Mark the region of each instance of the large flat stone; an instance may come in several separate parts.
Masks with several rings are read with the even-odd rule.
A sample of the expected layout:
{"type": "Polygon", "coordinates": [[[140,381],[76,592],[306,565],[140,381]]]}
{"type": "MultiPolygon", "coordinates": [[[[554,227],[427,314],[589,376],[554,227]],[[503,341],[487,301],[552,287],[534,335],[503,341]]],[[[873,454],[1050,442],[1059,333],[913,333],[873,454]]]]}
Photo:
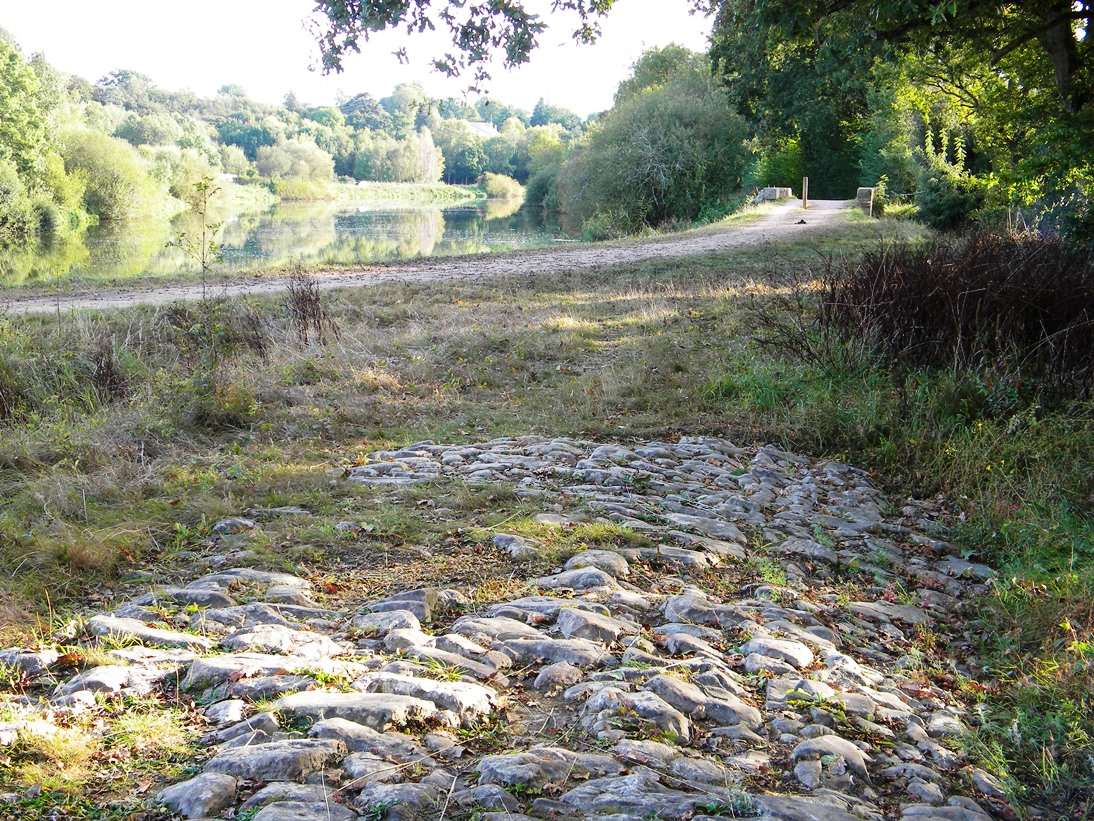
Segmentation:
{"type": "Polygon", "coordinates": [[[539,662],[557,663],[566,662],[578,667],[594,666],[605,662],[611,657],[601,645],[582,639],[518,639],[501,642],[497,648],[520,664],[531,664],[539,662]]]}
{"type": "Polygon", "coordinates": [[[195,659],[180,685],[185,692],[195,692],[245,678],[273,676],[304,671],[356,677],[366,672],[367,667],[358,663],[332,659],[253,653],[237,653],[195,659]]]}
{"type": "Polygon", "coordinates": [[[279,699],[272,707],[288,716],[313,722],[331,718],[342,718],[381,732],[394,728],[402,728],[413,722],[424,721],[437,716],[439,707],[432,702],[408,696],[382,693],[345,693],[312,691],[292,694],[279,699]]]}
{"type": "Polygon", "coordinates": [[[157,800],[171,810],[189,819],[215,816],[234,802],[237,792],[237,782],[235,777],[222,773],[206,772],[186,781],[169,786],[159,793],[157,800]]]}
{"type": "Polygon", "coordinates": [[[217,644],[212,639],[188,633],[151,627],[136,619],[122,618],[104,615],[96,615],[88,621],[88,630],[94,636],[116,640],[130,641],[148,646],[205,650],[210,650],[217,644]]]}
{"type": "Polygon", "coordinates": [[[220,773],[243,779],[255,781],[294,781],[321,770],[345,756],[347,752],[345,745],[335,740],[292,739],[253,746],[236,747],[222,751],[207,762],[204,769],[205,773],[220,773]]]}
{"type": "Polygon", "coordinates": [[[456,714],[464,725],[468,725],[487,716],[501,704],[501,700],[494,690],[478,684],[460,681],[450,682],[380,672],[366,674],[355,681],[352,687],[366,693],[381,693],[412,697],[431,702],[456,714]]]}

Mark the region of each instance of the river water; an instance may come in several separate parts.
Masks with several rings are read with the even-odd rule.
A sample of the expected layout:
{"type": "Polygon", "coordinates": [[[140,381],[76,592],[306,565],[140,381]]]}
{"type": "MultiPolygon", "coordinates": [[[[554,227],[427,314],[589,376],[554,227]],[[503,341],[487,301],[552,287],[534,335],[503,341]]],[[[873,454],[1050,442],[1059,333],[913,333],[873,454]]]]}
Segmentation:
{"type": "MultiPolygon", "coordinates": [[[[536,209],[524,209],[512,201],[491,201],[484,204],[464,205],[449,208],[324,202],[283,202],[261,212],[212,214],[210,218],[220,224],[215,237],[222,256],[215,269],[219,274],[235,274],[331,264],[352,265],[431,256],[484,253],[545,246],[570,239],[558,223],[546,218],[536,209]]],[[[172,219],[135,224],[95,226],[82,234],[34,251],[22,250],[0,252],[0,287],[70,283],[120,282],[141,278],[175,278],[200,271],[199,263],[176,244],[180,233],[197,241],[201,225],[191,212],[172,219]]]]}

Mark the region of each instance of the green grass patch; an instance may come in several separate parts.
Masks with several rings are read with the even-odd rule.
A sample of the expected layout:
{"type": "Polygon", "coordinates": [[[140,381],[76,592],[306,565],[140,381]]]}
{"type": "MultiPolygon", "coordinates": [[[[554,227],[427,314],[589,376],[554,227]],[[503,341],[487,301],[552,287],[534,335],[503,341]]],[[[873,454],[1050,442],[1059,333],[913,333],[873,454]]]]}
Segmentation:
{"type": "Polygon", "coordinates": [[[404,204],[454,204],[486,199],[486,193],[481,189],[470,186],[459,186],[440,183],[416,183],[368,182],[363,184],[330,186],[330,195],[335,199],[357,202],[404,204]]]}

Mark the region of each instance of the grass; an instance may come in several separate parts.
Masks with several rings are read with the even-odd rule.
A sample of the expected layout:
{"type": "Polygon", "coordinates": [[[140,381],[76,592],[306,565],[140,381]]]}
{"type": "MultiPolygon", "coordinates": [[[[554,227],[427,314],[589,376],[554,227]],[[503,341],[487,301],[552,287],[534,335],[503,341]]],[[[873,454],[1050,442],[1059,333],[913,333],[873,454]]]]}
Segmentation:
{"type": "MultiPolygon", "coordinates": [[[[421,585],[461,586],[479,601],[528,591],[514,563],[491,543],[495,532],[522,534],[545,545],[544,568],[585,547],[641,546],[642,537],[613,526],[542,527],[532,519],[543,508],[500,486],[469,487],[454,481],[393,493],[342,481],[373,450],[419,441],[472,442],[507,435],[561,435],[628,442],[695,434],[726,436],[739,444],[769,442],[870,467],[898,495],[947,494],[960,525],[956,537],[969,558],[1000,566],[1002,579],[972,613],[998,628],[970,656],[987,688],[966,694],[981,716],[968,745],[974,758],[1010,782],[1023,800],[1048,807],[1089,805],[1091,736],[1091,536],[1092,416],[1088,402],[1006,408],[995,384],[946,369],[885,367],[854,345],[828,351],[837,358],[804,362],[799,353],[760,343],[764,315],[800,322],[826,254],[859,255],[882,239],[920,236],[905,223],[855,217],[801,242],[577,272],[468,282],[388,284],[291,303],[275,298],[219,308],[210,336],[198,306],[0,319],[0,571],[0,608],[9,642],[38,640],[32,625],[102,605],[92,597],[100,587],[126,598],[128,573],[142,571],[132,590],[193,577],[195,557],[226,549],[210,540],[213,522],[251,507],[302,506],[312,515],[276,519],[237,541],[253,565],[304,572],[316,583],[316,595],[350,603],[421,585]]],[[[755,558],[749,566],[700,576],[732,593],[740,572],[782,585],[780,569],[755,558]]],[[[941,640],[923,650],[928,668],[950,652],[941,640]]]]}
{"type": "Polygon", "coordinates": [[[444,184],[375,182],[370,182],[363,185],[340,185],[331,187],[331,195],[335,198],[356,202],[453,204],[483,199],[486,195],[479,189],[468,186],[457,186],[444,184]]]}
{"type": "Polygon", "coordinates": [[[75,715],[50,735],[23,732],[11,746],[5,748],[0,767],[0,776],[6,788],[20,793],[18,800],[0,809],[0,816],[33,819],[52,818],[61,807],[65,818],[85,819],[124,818],[142,809],[145,798],[170,781],[180,776],[198,751],[195,745],[198,733],[192,714],[179,707],[162,704],[152,698],[141,700],[107,698],[87,713],[75,715]]]}
{"type": "MultiPolygon", "coordinates": [[[[763,275],[768,251],[754,247],[727,255],[652,262],[612,270],[475,283],[389,285],[328,296],[325,318],[339,327],[341,337],[303,343],[290,305],[279,300],[219,307],[210,328],[197,306],[0,320],[0,368],[4,369],[4,423],[0,423],[0,485],[7,503],[0,515],[0,559],[16,602],[40,608],[48,592],[55,606],[133,567],[146,567],[159,576],[175,557],[201,547],[214,520],[250,507],[297,503],[314,512],[317,532],[274,533],[271,551],[285,556],[325,538],[321,529],[345,518],[368,519],[371,540],[395,549],[427,531],[439,539],[442,525],[423,508],[410,517],[371,498],[368,492],[330,477],[374,448],[423,439],[471,441],[509,434],[544,433],[620,438],[670,436],[685,432],[740,433],[703,389],[736,360],[743,348],[738,302],[751,277],[763,275]],[[281,536],[291,536],[287,550],[279,550],[281,536]]],[[[786,257],[810,258],[816,249],[804,244],[784,248],[786,257]]],[[[872,226],[855,226],[859,243],[874,239],[872,226]]],[[[840,248],[850,240],[842,230],[823,241],[840,248]]],[[[455,505],[476,507],[470,497],[455,505]]]]}

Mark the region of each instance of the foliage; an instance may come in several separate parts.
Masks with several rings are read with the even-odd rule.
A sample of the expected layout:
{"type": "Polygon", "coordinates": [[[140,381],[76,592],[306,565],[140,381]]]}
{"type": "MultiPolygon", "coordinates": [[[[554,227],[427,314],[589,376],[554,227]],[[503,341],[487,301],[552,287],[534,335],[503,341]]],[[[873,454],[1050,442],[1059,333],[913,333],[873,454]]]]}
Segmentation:
{"type": "Polygon", "coordinates": [[[333,159],[330,154],[320,148],[313,142],[297,138],[281,140],[271,146],[261,146],[256,153],[256,168],[261,176],[291,180],[330,181],[333,176],[333,159]]]}
{"type": "Polygon", "coordinates": [[[465,122],[461,120],[445,120],[436,126],[433,136],[445,157],[444,180],[450,184],[468,184],[480,176],[485,169],[487,159],[483,145],[484,141],[472,133],[465,122]]]}
{"type": "Polygon", "coordinates": [[[964,167],[964,151],[961,142],[957,141],[954,160],[947,159],[946,136],[944,132],[941,137],[942,145],[936,149],[933,140],[929,134],[923,151],[924,162],[919,171],[916,195],[919,218],[932,227],[944,230],[952,230],[964,227],[968,224],[977,210],[984,204],[985,186],[964,167]]]}
{"type": "Polygon", "coordinates": [[[1090,24],[1090,2],[1021,0],[1005,3],[861,0],[780,4],[751,0],[727,0],[721,4],[713,38],[715,63],[737,109],[747,119],[763,156],[788,139],[797,139],[814,196],[851,196],[856,185],[873,185],[884,177],[896,194],[919,194],[921,213],[933,224],[951,228],[976,215],[1002,224],[1017,211],[1026,224],[1079,237],[1094,234],[1091,200],[1094,170],[1086,145],[1092,127],[1094,88],[1089,72],[1091,42],[1075,27],[1090,24]],[[935,145],[944,135],[965,148],[967,165],[956,161],[935,145]]]}
{"type": "Polygon", "coordinates": [[[800,141],[792,138],[777,142],[760,150],[746,171],[744,184],[746,188],[753,188],[770,186],[787,187],[800,192],[800,186],[804,173],[800,141]]]}
{"type": "Polygon", "coordinates": [[[1088,248],[1072,247],[1059,240],[1035,235],[975,235],[956,242],[935,242],[923,247],[897,247],[868,252],[859,263],[828,263],[818,319],[823,328],[834,330],[842,341],[861,340],[874,345],[888,364],[904,368],[951,368],[956,371],[975,370],[984,384],[994,386],[986,407],[974,410],[978,414],[1010,415],[1024,407],[1058,398],[1087,398],[1094,395],[1094,256],[1088,248]]]}
{"type": "Polygon", "coordinates": [[[62,152],[67,173],[80,177],[85,186],[84,205],[88,211],[105,221],[122,221],[153,216],[163,211],[163,192],[149,174],[137,150],[121,140],[91,130],[73,129],[62,134],[62,152]]]}
{"type": "MultiPolygon", "coordinates": [[[[392,28],[404,28],[409,32],[422,32],[442,27],[451,33],[454,50],[432,60],[434,67],[450,76],[469,69],[473,70],[476,81],[488,79],[486,64],[497,51],[503,52],[505,66],[509,68],[525,63],[546,26],[539,15],[527,11],[522,1],[486,4],[445,3],[436,11],[429,0],[392,0],[363,4],[342,0],[318,0],[315,9],[327,18],[324,23],[315,25],[314,33],[319,41],[324,69],[341,71],[342,56],[348,52],[358,52],[362,41],[367,42],[371,34],[392,28]]],[[[574,11],[579,19],[575,38],[587,42],[592,41],[597,33],[595,19],[611,7],[613,0],[554,0],[552,11],[574,11]]]]}
{"type": "MultiPolygon", "coordinates": [[[[776,11],[768,4],[746,0],[727,0],[720,7],[711,41],[715,70],[727,89],[733,107],[747,121],[764,154],[777,154],[790,145],[800,152],[802,174],[810,177],[811,196],[822,198],[852,197],[859,182],[859,138],[865,127],[868,91],[871,86],[873,64],[881,48],[845,15],[831,15],[811,27],[799,26],[793,10],[776,11]]],[[[795,174],[794,188],[800,185],[800,176],[795,174]]]]}
{"type": "Polygon", "coordinates": [[[533,127],[540,126],[557,125],[569,132],[580,131],[582,123],[581,118],[573,112],[563,107],[548,103],[541,97],[534,108],[528,123],[533,127]]]}
{"type": "Polygon", "coordinates": [[[669,220],[695,220],[704,205],[739,189],[745,156],[743,123],[730,112],[724,97],[715,86],[704,64],[688,51],[674,51],[675,70],[666,81],[626,95],[582,141],[559,175],[559,198],[563,209],[586,218],[608,214],[612,230],[658,225],[669,220]]]}
{"type": "Polygon", "coordinates": [[[513,178],[506,176],[487,172],[480,177],[477,183],[486,193],[487,197],[493,199],[522,199],[524,195],[523,187],[513,178]]]}
{"type": "Polygon", "coordinates": [[[38,235],[34,211],[15,164],[10,160],[0,160],[0,247],[22,243],[38,235]]]}
{"type": "Polygon", "coordinates": [[[43,156],[46,140],[46,121],[38,100],[39,82],[34,72],[13,44],[0,37],[0,161],[12,162],[20,175],[29,175],[38,170],[43,156]]]}
{"type": "Polygon", "coordinates": [[[444,155],[434,144],[430,129],[424,128],[404,139],[398,139],[382,132],[362,131],[357,134],[352,175],[358,180],[431,183],[437,181],[442,175],[444,167],[444,155]]]}

